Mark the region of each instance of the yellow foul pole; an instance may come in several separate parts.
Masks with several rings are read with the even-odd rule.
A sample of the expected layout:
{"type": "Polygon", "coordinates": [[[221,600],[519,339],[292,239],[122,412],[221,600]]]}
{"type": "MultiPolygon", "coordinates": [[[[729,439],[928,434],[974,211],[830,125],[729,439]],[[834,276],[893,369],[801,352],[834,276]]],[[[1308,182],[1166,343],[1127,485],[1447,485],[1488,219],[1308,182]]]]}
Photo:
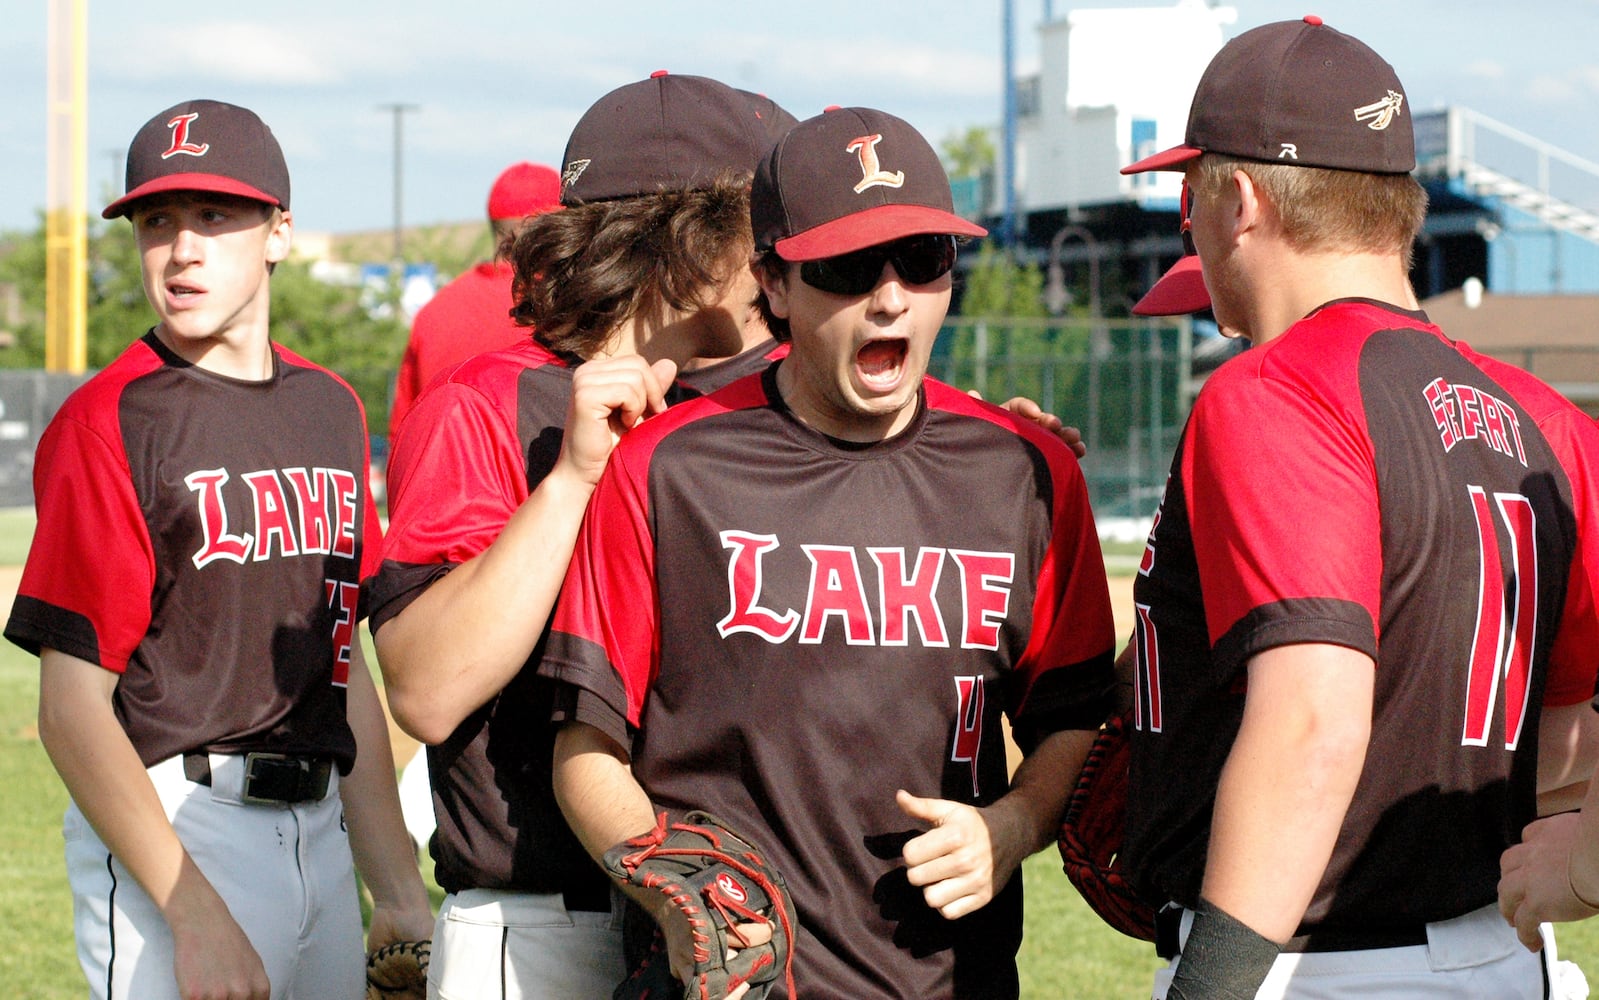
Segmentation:
{"type": "Polygon", "coordinates": [[[81,374],[86,369],[86,186],[87,57],[86,52],[87,0],[49,0],[47,75],[48,79],[46,263],[46,370],[81,374]]]}

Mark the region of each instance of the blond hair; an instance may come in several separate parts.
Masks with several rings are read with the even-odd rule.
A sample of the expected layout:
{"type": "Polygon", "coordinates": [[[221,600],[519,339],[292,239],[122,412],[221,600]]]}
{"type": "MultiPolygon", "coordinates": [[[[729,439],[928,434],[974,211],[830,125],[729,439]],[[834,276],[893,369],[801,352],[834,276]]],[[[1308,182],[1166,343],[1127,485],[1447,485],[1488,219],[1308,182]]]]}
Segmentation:
{"type": "Polygon", "coordinates": [[[1409,268],[1413,245],[1425,219],[1428,197],[1421,185],[1410,174],[1382,174],[1237,159],[1216,154],[1201,156],[1194,181],[1197,191],[1213,198],[1226,188],[1236,170],[1245,172],[1273,205],[1280,220],[1284,237],[1292,247],[1303,251],[1399,253],[1409,268]]]}

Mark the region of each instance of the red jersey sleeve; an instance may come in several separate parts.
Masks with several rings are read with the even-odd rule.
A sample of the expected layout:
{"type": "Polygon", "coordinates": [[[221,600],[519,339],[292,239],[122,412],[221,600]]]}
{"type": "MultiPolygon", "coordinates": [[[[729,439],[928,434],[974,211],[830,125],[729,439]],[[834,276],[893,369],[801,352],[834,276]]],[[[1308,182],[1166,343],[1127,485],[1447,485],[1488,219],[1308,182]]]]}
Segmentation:
{"type": "Polygon", "coordinates": [[[151,617],[149,596],[155,581],[154,552],[119,439],[106,437],[110,429],[92,427],[65,411],[47,427],[36,453],[34,487],[38,521],[6,635],[36,654],[41,647],[53,648],[121,674],[145,633],[151,617]]]}
{"type": "MultiPolygon", "coordinates": [[[[655,568],[655,546],[649,524],[647,486],[650,449],[614,451],[588,506],[554,617],[550,646],[540,671],[598,696],[616,716],[637,727],[656,670],[659,611],[655,568]]],[[[593,724],[615,734],[615,720],[590,719],[593,724]]]]}
{"type": "Polygon", "coordinates": [[[447,381],[436,385],[419,399],[394,445],[388,468],[390,521],[382,543],[382,561],[372,582],[374,613],[377,625],[397,612],[444,568],[453,567],[485,551],[528,495],[526,461],[520,452],[513,414],[473,385],[447,381]]]}
{"type": "Polygon", "coordinates": [[[1585,415],[1573,409],[1539,425],[1559,457],[1571,483],[1577,534],[1577,553],[1569,576],[1560,625],[1552,651],[1543,704],[1554,706],[1573,705],[1594,697],[1599,666],[1599,608],[1595,602],[1599,589],[1599,466],[1599,428],[1585,415]]]}
{"type": "Polygon", "coordinates": [[[1381,531],[1371,447],[1358,415],[1336,412],[1298,386],[1241,365],[1217,373],[1196,402],[1182,468],[1210,641],[1219,655],[1236,663],[1273,646],[1301,642],[1325,642],[1355,648],[1375,658],[1382,583],[1381,531]],[[1289,620],[1251,613],[1303,599],[1325,602],[1309,615],[1302,603],[1289,620]]]}

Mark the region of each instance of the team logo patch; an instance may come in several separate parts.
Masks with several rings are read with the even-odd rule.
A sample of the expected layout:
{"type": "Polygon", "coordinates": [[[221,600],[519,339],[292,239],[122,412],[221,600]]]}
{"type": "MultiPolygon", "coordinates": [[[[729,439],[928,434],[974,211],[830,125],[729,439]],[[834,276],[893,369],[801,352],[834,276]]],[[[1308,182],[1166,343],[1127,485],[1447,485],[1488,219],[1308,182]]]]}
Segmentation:
{"type": "Polygon", "coordinates": [[[585,158],[572,161],[566,164],[561,177],[563,191],[569,190],[591,163],[591,159],[585,158]]]}
{"type": "Polygon", "coordinates": [[[1366,122],[1369,129],[1380,131],[1386,129],[1401,112],[1404,98],[1402,93],[1390,90],[1384,98],[1370,104],[1354,109],[1354,114],[1356,122],[1366,122]]]}
{"type": "Polygon", "coordinates": [[[902,187],[905,179],[903,171],[890,172],[882,169],[876,148],[877,144],[883,139],[881,133],[854,138],[846,147],[846,152],[856,153],[863,173],[863,179],[853,187],[853,191],[858,194],[874,186],[902,187]]]}
{"type": "Polygon", "coordinates": [[[197,144],[188,140],[188,133],[191,125],[200,115],[196,112],[176,116],[167,123],[167,127],[173,131],[172,141],[168,149],[161,154],[163,161],[179,154],[197,156],[203,156],[209,151],[209,143],[197,144]]]}
{"type": "Polygon", "coordinates": [[[734,901],[740,903],[746,903],[748,899],[747,891],[731,874],[723,872],[717,874],[715,881],[721,892],[734,901]]]}

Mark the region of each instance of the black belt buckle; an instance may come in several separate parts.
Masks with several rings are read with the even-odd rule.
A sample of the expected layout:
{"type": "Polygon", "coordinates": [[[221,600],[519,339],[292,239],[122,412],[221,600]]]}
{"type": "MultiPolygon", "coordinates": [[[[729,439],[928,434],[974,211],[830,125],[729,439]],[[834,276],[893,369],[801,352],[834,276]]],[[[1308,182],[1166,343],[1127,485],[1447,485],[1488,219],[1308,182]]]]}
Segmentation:
{"type": "Polygon", "coordinates": [[[245,753],[245,773],[240,801],[252,804],[279,803],[292,803],[322,799],[325,795],[329,784],[330,766],[327,761],[288,757],[282,754],[266,752],[245,753]]]}

